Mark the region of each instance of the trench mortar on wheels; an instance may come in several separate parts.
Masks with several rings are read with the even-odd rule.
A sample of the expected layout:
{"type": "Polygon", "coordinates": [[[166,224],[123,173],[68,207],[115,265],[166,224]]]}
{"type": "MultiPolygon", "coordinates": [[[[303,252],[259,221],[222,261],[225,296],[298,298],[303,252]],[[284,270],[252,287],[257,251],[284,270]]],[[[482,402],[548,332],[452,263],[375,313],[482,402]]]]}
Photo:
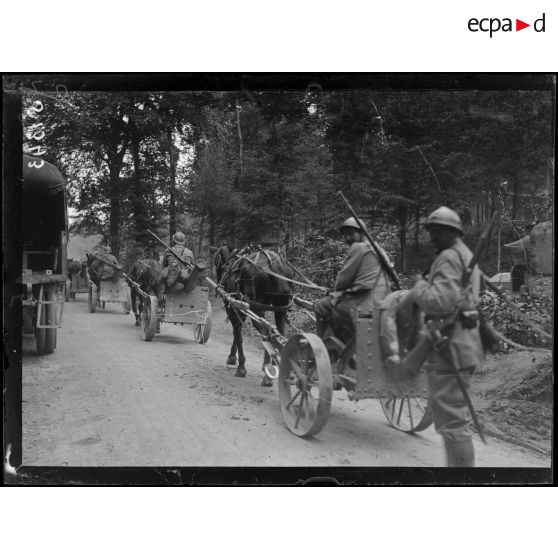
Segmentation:
{"type": "MultiPolygon", "coordinates": [[[[268,333],[262,337],[262,344],[269,355],[271,364],[264,370],[270,378],[278,380],[278,392],[281,411],[288,429],[297,436],[308,437],[318,434],[326,424],[330,413],[333,390],[346,389],[350,399],[355,401],[368,398],[380,399],[383,411],[389,423],[396,429],[410,433],[418,432],[427,428],[432,424],[432,416],[427,404],[426,376],[424,372],[412,373],[401,369],[387,370],[384,363],[380,341],[380,325],[379,316],[357,308],[355,315],[355,338],[347,344],[332,336],[328,336],[323,339],[313,333],[296,333],[287,338],[279,333],[273,325],[250,310],[249,303],[237,300],[211,279],[205,279],[227,303],[261,325],[268,333]]],[[[313,310],[313,304],[294,296],[294,302],[306,311],[313,310]]]]}

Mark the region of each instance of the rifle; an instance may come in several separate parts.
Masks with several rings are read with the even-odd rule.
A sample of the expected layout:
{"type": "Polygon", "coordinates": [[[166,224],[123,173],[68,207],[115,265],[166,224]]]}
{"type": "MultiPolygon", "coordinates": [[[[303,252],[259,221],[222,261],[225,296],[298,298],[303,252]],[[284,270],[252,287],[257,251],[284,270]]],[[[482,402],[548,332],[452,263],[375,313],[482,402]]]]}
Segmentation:
{"type": "MultiPolygon", "coordinates": [[[[399,280],[394,270],[385,257],[382,251],[375,241],[371,237],[367,230],[363,226],[362,231],[375,252],[381,265],[387,273],[397,290],[401,290],[399,280]]],[[[350,212],[352,216],[356,219],[357,223],[363,223],[358,217],[355,211],[342,192],[338,190],[338,194],[343,200],[350,212]]]]}
{"type": "Polygon", "coordinates": [[[476,246],[469,264],[465,266],[462,278],[462,284],[465,288],[468,285],[475,266],[478,262],[485,243],[489,236],[495,220],[498,214],[496,210],[493,214],[489,223],[482,233],[476,246]]]}
{"type": "Polygon", "coordinates": [[[171,251],[176,258],[183,264],[190,269],[194,269],[194,264],[185,260],[184,260],[175,253],[170,246],[169,246],[163,241],[154,233],[151,230],[147,229],[147,233],[148,232],[165,247],[170,251],[171,251]]]}

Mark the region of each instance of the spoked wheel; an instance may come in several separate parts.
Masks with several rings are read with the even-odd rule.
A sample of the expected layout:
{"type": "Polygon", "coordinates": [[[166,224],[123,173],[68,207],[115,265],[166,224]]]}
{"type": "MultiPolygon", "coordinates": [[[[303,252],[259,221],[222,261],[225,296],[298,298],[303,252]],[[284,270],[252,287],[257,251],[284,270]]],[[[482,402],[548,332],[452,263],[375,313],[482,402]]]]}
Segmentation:
{"type": "Polygon", "coordinates": [[[423,398],[405,397],[403,398],[394,396],[389,398],[382,398],[380,401],[384,414],[391,425],[398,430],[409,433],[415,433],[426,429],[433,423],[433,419],[431,411],[428,405],[428,400],[423,398]]]}
{"type": "MultiPolygon", "coordinates": [[[[35,331],[37,354],[42,355],[53,353],[56,345],[57,330],[54,328],[36,328],[35,331]]],[[[52,325],[56,324],[56,306],[53,304],[44,304],[42,308],[40,319],[40,325],[52,325]]],[[[54,302],[56,299],[56,294],[54,288],[45,287],[44,289],[43,300],[47,302],[54,302]]]]}
{"type": "Polygon", "coordinates": [[[156,333],[158,316],[157,317],[158,303],[156,296],[150,295],[148,299],[144,300],[141,316],[141,338],[146,341],[151,341],[156,333]]]}
{"type": "Polygon", "coordinates": [[[312,333],[291,335],[282,353],[279,371],[278,387],[280,404],[283,417],[289,430],[297,436],[306,437],[312,436],[320,432],[327,421],[330,412],[333,382],[328,352],[320,338],[312,333]]]}
{"type": "Polygon", "coordinates": [[[194,336],[196,341],[201,344],[205,344],[209,340],[212,324],[212,309],[211,304],[208,300],[207,307],[207,313],[198,313],[198,320],[196,324],[194,324],[194,336]]]}
{"type": "Polygon", "coordinates": [[[91,283],[89,287],[88,302],[88,307],[89,313],[95,313],[97,308],[97,297],[98,299],[97,289],[96,285],[92,284],[91,283]]]}

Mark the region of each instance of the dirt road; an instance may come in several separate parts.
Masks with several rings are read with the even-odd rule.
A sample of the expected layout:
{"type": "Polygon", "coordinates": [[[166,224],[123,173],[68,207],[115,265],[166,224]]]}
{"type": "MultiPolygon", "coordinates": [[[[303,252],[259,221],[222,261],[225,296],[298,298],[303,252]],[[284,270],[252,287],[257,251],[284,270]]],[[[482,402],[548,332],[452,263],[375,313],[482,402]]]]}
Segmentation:
{"type": "MultiPolygon", "coordinates": [[[[232,337],[220,301],[214,301],[214,318],[212,336],[206,345],[196,344],[190,328],[164,324],[152,342],[143,342],[130,314],[126,316],[116,304],[94,314],[87,313],[86,295],[78,295],[76,301],[65,304],[63,328],[59,332],[58,345],[54,355],[35,357],[33,338],[24,338],[23,383],[23,464],[39,466],[389,466],[427,467],[444,465],[441,440],[432,427],[419,435],[411,436],[397,431],[388,425],[377,400],[349,402],[345,391],[334,392],[331,415],[325,429],[314,439],[300,439],[291,434],[284,425],[279,406],[276,387],[260,387],[262,352],[256,339],[247,338],[246,349],[248,376],[244,379],[234,378],[234,368],[224,365],[232,337]]],[[[551,458],[492,438],[486,447],[476,438],[477,464],[483,467],[549,467],[551,458]]]]}

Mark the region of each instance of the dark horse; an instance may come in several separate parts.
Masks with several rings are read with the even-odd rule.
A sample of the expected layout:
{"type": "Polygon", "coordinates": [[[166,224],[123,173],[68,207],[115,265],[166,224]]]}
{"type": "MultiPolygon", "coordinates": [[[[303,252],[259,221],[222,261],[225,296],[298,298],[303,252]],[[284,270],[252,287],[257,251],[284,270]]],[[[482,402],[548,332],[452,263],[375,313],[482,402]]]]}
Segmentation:
{"type": "Polygon", "coordinates": [[[79,274],[83,279],[85,276],[85,265],[77,260],[72,258],[68,258],[67,263],[67,275],[70,280],[75,276],[79,274]]]}
{"type": "MultiPolygon", "coordinates": [[[[261,250],[252,251],[247,249],[232,254],[228,246],[224,245],[219,248],[214,261],[218,282],[223,286],[225,290],[236,298],[249,302],[253,313],[263,317],[266,311],[274,311],[276,327],[281,334],[285,335],[287,320],[287,309],[292,301],[290,282],[270,274],[267,270],[292,280],[292,272],[281,255],[269,250],[261,250]]],[[[227,365],[235,365],[237,361],[236,354],[238,350],[238,365],[235,376],[240,377],[246,377],[245,360],[243,348],[242,325],[247,317],[241,312],[237,311],[225,303],[227,315],[233,327],[234,338],[227,361],[227,365]]],[[[272,386],[272,381],[265,373],[262,382],[262,386],[272,386]]],[[[265,352],[262,370],[270,362],[269,355],[265,352]]],[[[255,328],[262,334],[266,333],[258,323],[253,322],[255,328]]]]}
{"type": "Polygon", "coordinates": [[[116,258],[110,254],[101,256],[103,258],[117,266],[117,269],[110,265],[104,263],[92,254],[90,253],[86,253],[87,260],[86,265],[87,273],[92,282],[96,285],[97,289],[100,290],[100,283],[101,279],[109,279],[113,282],[117,282],[121,275],[119,270],[123,269],[118,265],[116,258]]]}
{"type": "MultiPolygon", "coordinates": [[[[138,284],[142,291],[150,295],[155,295],[159,301],[160,295],[161,267],[158,261],[147,258],[143,258],[134,262],[129,273],[129,277],[138,284]]],[[[131,295],[132,309],[136,320],[135,325],[140,326],[141,324],[140,319],[144,302],[143,298],[139,293],[136,287],[131,284],[131,295]]]]}

